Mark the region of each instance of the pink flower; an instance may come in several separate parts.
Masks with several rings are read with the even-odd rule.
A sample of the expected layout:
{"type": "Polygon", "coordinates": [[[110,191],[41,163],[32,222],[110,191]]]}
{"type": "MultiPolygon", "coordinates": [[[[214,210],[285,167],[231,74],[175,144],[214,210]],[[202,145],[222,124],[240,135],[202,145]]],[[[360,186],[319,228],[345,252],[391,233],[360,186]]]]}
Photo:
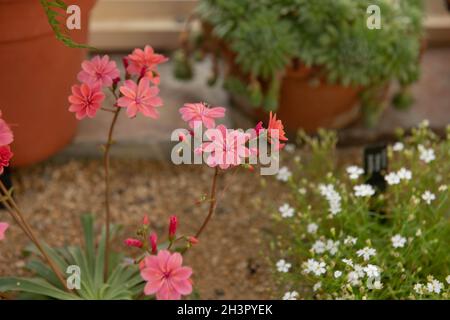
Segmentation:
{"type": "Polygon", "coordinates": [[[137,48],[129,55],[127,57],[127,72],[133,75],[140,75],[144,68],[145,76],[155,84],[159,84],[159,77],[155,72],[158,65],[167,61],[168,61],[168,58],[160,54],[156,54],[151,46],[146,45],[144,50],[137,48]]]}
{"type": "Polygon", "coordinates": [[[1,118],[2,114],[0,110],[0,146],[3,146],[8,145],[12,143],[14,139],[13,138],[13,133],[8,124],[1,118]]]}
{"type": "Polygon", "coordinates": [[[209,108],[203,103],[186,103],[179,111],[181,114],[184,121],[188,122],[190,127],[194,129],[195,122],[201,122],[208,128],[215,128],[215,118],[220,118],[224,117],[226,109],[222,107],[217,107],[209,108]]]}
{"type": "Polygon", "coordinates": [[[170,217],[169,226],[169,239],[172,240],[174,239],[176,234],[178,222],[177,217],[174,215],[170,217]]]}
{"type": "Polygon", "coordinates": [[[125,245],[129,247],[133,247],[142,248],[143,244],[140,240],[132,238],[127,238],[129,239],[124,240],[125,245]]]}
{"type": "Polygon", "coordinates": [[[124,85],[119,88],[124,97],[120,97],[117,102],[118,106],[127,108],[127,113],[130,118],[135,117],[138,111],[142,113],[145,116],[157,119],[159,114],[155,107],[162,106],[162,101],[160,97],[158,97],[159,89],[155,86],[149,86],[149,80],[146,78],[142,78],[138,86],[133,80],[127,80],[124,85]]]}
{"type": "Polygon", "coordinates": [[[270,139],[269,141],[275,145],[277,150],[281,149],[286,145],[284,144],[280,144],[280,141],[287,141],[288,139],[285,135],[284,126],[281,120],[277,120],[276,115],[277,114],[272,114],[272,112],[270,112],[268,128],[268,132],[270,139]]]}
{"type": "Polygon", "coordinates": [[[10,147],[7,145],[5,146],[1,146],[0,149],[0,174],[2,174],[4,170],[4,168],[9,166],[10,159],[12,158],[13,154],[11,151],[10,147]]]}
{"type": "Polygon", "coordinates": [[[105,97],[98,84],[93,87],[91,87],[84,83],[80,85],[76,85],[72,86],[72,95],[68,99],[71,104],[68,111],[75,113],[78,120],[80,120],[86,117],[93,118],[101,107],[101,105],[105,97]]]}
{"type": "Polygon", "coordinates": [[[223,125],[219,125],[214,129],[209,129],[204,133],[211,142],[203,143],[200,149],[201,152],[209,152],[210,154],[207,159],[207,165],[214,167],[218,165],[222,169],[226,169],[230,167],[239,165],[243,162],[242,159],[250,156],[250,150],[246,147],[246,143],[250,136],[240,131],[228,129],[223,125]]]}
{"type": "Polygon", "coordinates": [[[147,283],[144,289],[145,295],[151,295],[156,293],[156,298],[159,300],[179,300],[182,295],[189,295],[192,291],[192,285],[190,279],[192,272],[191,268],[182,266],[182,254],[176,253],[171,254],[168,250],[162,250],[156,255],[149,256],[144,259],[144,266],[141,270],[141,276],[147,283]]]}
{"type": "Polygon", "coordinates": [[[4,222],[0,222],[0,240],[3,240],[5,237],[5,233],[8,228],[9,228],[9,224],[4,222]]]}
{"type": "Polygon", "coordinates": [[[90,86],[92,86],[96,84],[100,84],[102,86],[108,87],[112,86],[114,78],[115,79],[121,76],[115,62],[110,60],[109,56],[105,55],[101,58],[97,55],[89,61],[87,60],[82,62],[82,70],[78,74],[78,80],[83,83],[85,83],[90,86]]]}

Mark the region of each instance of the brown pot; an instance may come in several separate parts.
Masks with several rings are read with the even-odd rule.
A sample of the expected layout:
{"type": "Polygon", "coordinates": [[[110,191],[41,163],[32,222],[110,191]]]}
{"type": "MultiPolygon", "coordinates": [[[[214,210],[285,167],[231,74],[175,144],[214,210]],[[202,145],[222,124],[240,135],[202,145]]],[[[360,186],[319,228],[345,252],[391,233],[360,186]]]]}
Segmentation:
{"type": "MultiPolygon", "coordinates": [[[[337,129],[346,127],[359,118],[360,112],[358,103],[360,88],[342,86],[329,84],[324,80],[317,79],[313,80],[316,76],[316,70],[303,67],[297,70],[289,69],[282,78],[277,112],[277,117],[283,121],[286,131],[292,135],[296,133],[300,128],[309,133],[314,133],[320,128],[337,129]]],[[[263,120],[268,117],[268,113],[261,108],[256,109],[250,106],[248,101],[242,98],[232,95],[232,102],[257,120],[263,120]]]]}
{"type": "MultiPolygon", "coordinates": [[[[3,118],[11,125],[15,135],[15,140],[12,147],[14,154],[13,165],[18,166],[27,165],[47,158],[62,148],[70,142],[76,132],[77,122],[72,114],[68,112],[68,106],[67,97],[70,93],[70,86],[76,82],[76,75],[80,68],[80,64],[86,53],[85,50],[69,48],[56,39],[48,23],[43,9],[38,0],[0,0],[0,64],[1,70],[0,85],[1,103],[0,108],[3,114],[3,118]]],[[[89,13],[96,0],[80,0],[75,3],[81,7],[81,30],[70,31],[75,41],[85,43],[87,39],[89,13]]]]}

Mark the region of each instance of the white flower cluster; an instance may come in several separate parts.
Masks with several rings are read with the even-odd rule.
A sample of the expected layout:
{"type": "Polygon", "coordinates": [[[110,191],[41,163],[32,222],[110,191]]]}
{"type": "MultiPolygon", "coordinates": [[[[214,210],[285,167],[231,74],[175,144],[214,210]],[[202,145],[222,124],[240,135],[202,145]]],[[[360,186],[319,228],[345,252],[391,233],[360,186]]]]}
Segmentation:
{"type": "Polygon", "coordinates": [[[320,184],[319,187],[320,194],[325,197],[329,204],[329,212],[334,215],[335,215],[340,212],[341,212],[341,197],[337,191],[335,189],[333,185],[329,184],[328,185],[320,184]]]}
{"type": "Polygon", "coordinates": [[[347,174],[348,174],[350,179],[353,180],[354,180],[358,179],[360,175],[364,174],[364,170],[361,168],[357,166],[350,166],[346,168],[347,174]]]}
{"type": "Polygon", "coordinates": [[[375,190],[371,185],[367,184],[360,184],[362,185],[357,185],[353,187],[355,196],[360,197],[370,197],[374,195],[375,194],[375,190]]]}
{"type": "Polygon", "coordinates": [[[322,274],[326,273],[326,264],[325,262],[321,262],[314,259],[308,259],[308,261],[304,263],[304,272],[308,274],[312,273],[317,276],[321,276],[322,274]]]}
{"type": "Polygon", "coordinates": [[[398,184],[403,180],[411,180],[412,178],[412,173],[411,171],[404,168],[401,168],[400,170],[396,172],[392,172],[385,176],[385,179],[389,185],[393,185],[398,184]]]}
{"type": "MultiPolygon", "coordinates": [[[[413,288],[416,293],[420,295],[429,294],[440,294],[444,289],[444,283],[436,279],[432,276],[431,275],[427,277],[428,282],[425,284],[420,283],[416,283],[413,288]]],[[[450,284],[450,275],[445,278],[447,279],[446,280],[447,284],[450,284]]]]}
{"type": "Polygon", "coordinates": [[[326,242],[321,240],[317,240],[313,245],[311,249],[314,253],[321,254],[327,251],[332,255],[334,255],[338,252],[338,248],[340,243],[340,241],[334,241],[330,239],[329,238],[326,242]]]}

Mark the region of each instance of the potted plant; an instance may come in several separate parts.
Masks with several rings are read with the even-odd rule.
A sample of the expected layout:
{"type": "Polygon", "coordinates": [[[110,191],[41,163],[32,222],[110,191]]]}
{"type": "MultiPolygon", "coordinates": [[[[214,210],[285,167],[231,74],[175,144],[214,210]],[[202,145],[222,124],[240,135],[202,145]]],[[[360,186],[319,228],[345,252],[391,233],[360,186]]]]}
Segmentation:
{"type": "Polygon", "coordinates": [[[86,50],[72,49],[67,46],[84,47],[72,41],[70,37],[79,42],[85,42],[87,38],[89,13],[96,0],[83,0],[75,2],[81,8],[81,29],[63,33],[65,26],[65,4],[60,1],[37,1],[33,0],[7,1],[1,0],[0,5],[0,57],[2,72],[0,79],[3,117],[14,126],[15,135],[14,150],[15,156],[13,161],[15,166],[26,165],[46,158],[63,147],[70,141],[76,132],[77,122],[66,111],[67,95],[70,85],[74,81],[86,50]]]}
{"type": "Polygon", "coordinates": [[[396,80],[400,85],[400,95],[395,96],[396,105],[404,106],[410,101],[405,94],[408,86],[418,78],[422,31],[422,6],[420,0],[400,1],[379,0],[368,3],[364,1],[325,0],[321,1],[295,0],[278,1],[200,0],[195,16],[201,21],[201,32],[193,37],[189,29],[182,37],[183,48],[176,56],[177,65],[175,71],[180,78],[191,76],[190,63],[195,52],[207,53],[213,55],[213,74],[209,82],[214,83],[219,73],[218,57],[225,61],[224,85],[231,94],[232,100],[241,107],[254,106],[251,114],[278,109],[277,113],[285,123],[288,131],[293,132],[300,127],[311,132],[320,127],[341,127],[350,123],[363,110],[367,124],[373,124],[380,113],[383,99],[391,82],[396,80]],[[367,11],[369,4],[379,6],[381,13],[381,29],[369,29],[367,25],[370,15],[367,11]]]}

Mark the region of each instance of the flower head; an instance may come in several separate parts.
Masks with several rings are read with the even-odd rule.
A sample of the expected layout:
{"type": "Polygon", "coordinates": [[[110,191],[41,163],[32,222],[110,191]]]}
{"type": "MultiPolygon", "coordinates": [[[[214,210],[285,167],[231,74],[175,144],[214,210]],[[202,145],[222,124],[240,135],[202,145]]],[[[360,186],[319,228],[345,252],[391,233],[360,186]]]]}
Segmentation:
{"type": "Polygon", "coordinates": [[[318,225],[315,223],[311,223],[307,225],[307,232],[311,234],[315,234],[316,233],[318,229],[318,225]]]}
{"type": "Polygon", "coordinates": [[[4,168],[9,166],[10,159],[12,158],[13,154],[11,151],[10,146],[6,145],[0,147],[0,174],[2,174],[4,170],[4,168]]]}
{"type": "Polygon", "coordinates": [[[392,150],[398,152],[403,150],[404,148],[404,144],[401,142],[397,142],[393,145],[392,150]]]}
{"type": "Polygon", "coordinates": [[[219,166],[222,169],[227,169],[230,167],[239,165],[243,163],[243,159],[247,158],[250,154],[250,150],[246,147],[246,143],[250,136],[238,130],[227,129],[224,125],[220,125],[213,129],[208,129],[205,133],[206,137],[211,141],[203,143],[199,150],[202,152],[210,153],[206,161],[207,165],[211,167],[219,166]]]}
{"type": "Polygon", "coordinates": [[[354,186],[354,190],[355,196],[360,197],[369,197],[374,195],[375,193],[375,192],[374,188],[370,185],[366,184],[364,184],[360,185],[354,186]]]}
{"type": "Polygon", "coordinates": [[[269,137],[269,141],[275,145],[276,150],[279,150],[283,148],[285,144],[280,143],[280,141],[287,141],[288,139],[285,135],[284,126],[281,120],[280,120],[276,118],[276,114],[272,114],[270,111],[268,129],[267,127],[269,137]]]}
{"type": "Polygon", "coordinates": [[[286,203],[279,207],[279,211],[282,217],[284,218],[288,218],[293,217],[295,212],[294,208],[293,208],[288,204],[286,203]]]}
{"type": "Polygon", "coordinates": [[[224,117],[226,109],[222,107],[209,107],[203,103],[186,103],[179,111],[182,116],[182,119],[187,122],[192,129],[196,122],[204,124],[206,128],[215,128],[215,119],[224,117]]]}
{"type": "Polygon", "coordinates": [[[291,267],[291,264],[286,262],[283,258],[276,263],[276,265],[278,272],[287,273],[291,267]]]}
{"type": "Polygon", "coordinates": [[[9,126],[1,117],[2,115],[0,110],[0,146],[3,146],[8,145],[12,143],[14,139],[13,137],[13,133],[9,126]]]}
{"type": "Polygon", "coordinates": [[[148,78],[142,78],[137,85],[133,80],[127,80],[124,85],[120,87],[120,92],[124,95],[117,100],[118,107],[127,107],[127,114],[130,118],[135,117],[138,112],[140,112],[145,116],[150,117],[155,119],[159,117],[159,114],[156,108],[162,106],[162,99],[158,96],[159,90],[157,86],[150,86],[148,78]]]}
{"type": "Polygon", "coordinates": [[[375,255],[376,253],[376,249],[368,247],[364,247],[364,248],[359,250],[356,252],[359,257],[363,257],[364,260],[367,261],[371,258],[370,257],[375,255]]]}
{"type": "Polygon", "coordinates": [[[99,85],[90,86],[84,83],[80,85],[76,85],[72,86],[72,95],[68,99],[71,104],[68,111],[75,113],[77,119],[80,120],[86,117],[93,118],[101,107],[101,105],[105,97],[105,96],[101,90],[99,85]]]}
{"type": "Polygon", "coordinates": [[[294,291],[290,292],[286,292],[282,298],[282,300],[297,300],[298,296],[299,296],[298,292],[294,291]]]}
{"type": "Polygon", "coordinates": [[[91,86],[98,84],[104,87],[108,87],[112,86],[114,79],[119,78],[120,74],[115,62],[110,60],[109,56],[105,55],[101,58],[97,55],[89,61],[87,60],[82,63],[82,70],[78,74],[78,80],[81,82],[91,86]]]}
{"type": "Polygon", "coordinates": [[[428,149],[423,146],[424,145],[419,145],[418,147],[420,155],[419,158],[426,163],[430,163],[431,161],[435,160],[435,155],[434,150],[430,148],[428,149]]]}
{"type": "Polygon", "coordinates": [[[422,194],[422,198],[428,205],[432,204],[430,203],[436,199],[436,196],[434,194],[427,190],[428,191],[426,191],[422,194]]]}
{"type": "Polygon", "coordinates": [[[292,175],[292,174],[288,167],[284,166],[278,170],[278,172],[276,178],[281,181],[287,182],[292,175]]]}
{"type": "Polygon", "coordinates": [[[8,228],[9,228],[9,224],[5,222],[0,222],[0,240],[4,240],[5,237],[5,233],[8,228]]]}
{"type": "Polygon", "coordinates": [[[346,169],[348,176],[349,174],[349,178],[353,180],[357,179],[360,175],[364,174],[364,170],[361,168],[357,166],[350,166],[346,169]]]}
{"type": "Polygon", "coordinates": [[[127,56],[127,72],[133,75],[141,75],[142,70],[144,70],[144,75],[155,84],[159,84],[159,77],[155,75],[154,71],[156,71],[158,65],[168,61],[168,58],[160,54],[156,54],[151,46],[146,45],[144,49],[136,48],[131,54],[127,56]]]}
{"type": "Polygon", "coordinates": [[[393,185],[401,183],[400,182],[400,177],[395,172],[391,172],[385,176],[385,179],[389,185],[393,185]]]}
{"type": "Polygon", "coordinates": [[[190,279],[192,272],[191,268],[182,266],[182,256],[178,253],[171,253],[166,250],[162,250],[156,255],[147,256],[144,260],[144,265],[141,271],[141,277],[147,282],[144,289],[145,296],[155,294],[158,300],[179,300],[182,295],[189,295],[192,291],[192,285],[190,279]]]}
{"type": "Polygon", "coordinates": [[[403,237],[399,234],[397,234],[392,237],[391,238],[392,246],[395,248],[400,248],[404,247],[404,246],[406,242],[406,238],[403,237]]]}
{"type": "Polygon", "coordinates": [[[412,173],[411,171],[406,169],[403,167],[397,172],[397,176],[401,179],[399,180],[411,180],[412,178],[412,173]]]}

